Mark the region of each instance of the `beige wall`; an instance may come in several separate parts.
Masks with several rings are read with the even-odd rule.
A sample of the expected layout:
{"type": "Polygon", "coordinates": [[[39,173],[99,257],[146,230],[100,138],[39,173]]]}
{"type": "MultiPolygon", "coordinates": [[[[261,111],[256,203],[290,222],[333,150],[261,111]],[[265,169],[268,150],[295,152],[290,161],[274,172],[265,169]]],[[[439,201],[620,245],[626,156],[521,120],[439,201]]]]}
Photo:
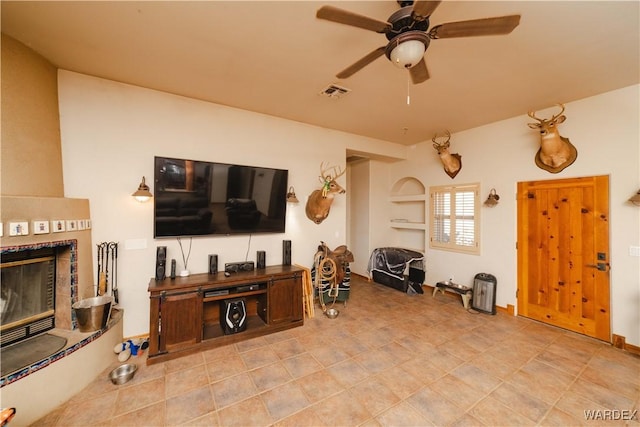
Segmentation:
{"type": "Polygon", "coordinates": [[[2,105],[1,124],[1,169],[0,194],[5,195],[64,197],[61,154],[57,84],[57,69],[45,59],[21,43],[7,36],[2,33],[1,76],[1,101],[2,105]]]}
{"type": "Polygon", "coordinates": [[[3,236],[0,240],[0,245],[4,247],[73,239],[78,239],[78,293],[80,298],[93,296],[93,265],[91,235],[90,230],[33,235],[33,220],[41,221],[90,219],[89,200],[64,199],[58,100],[57,69],[45,59],[21,43],[2,33],[1,126],[1,157],[0,218],[3,228],[3,236]],[[28,221],[30,231],[28,236],[9,236],[9,223],[18,221],[28,221]]]}
{"type": "MultiPolygon", "coordinates": [[[[0,241],[1,247],[27,245],[68,240],[77,240],[77,248],[78,299],[95,296],[93,273],[93,262],[91,233],[90,229],[33,235],[33,221],[46,220],[50,222],[54,220],[83,220],[90,219],[89,201],[85,199],[1,196],[2,209],[0,213],[0,218],[4,228],[4,233],[0,241]],[[29,225],[29,236],[9,236],[8,229],[9,223],[14,221],[26,221],[29,225]]],[[[59,304],[68,304],[68,301],[56,301],[58,309],[63,308],[59,304]]],[[[66,311],[70,312],[70,306],[66,311]]]]}

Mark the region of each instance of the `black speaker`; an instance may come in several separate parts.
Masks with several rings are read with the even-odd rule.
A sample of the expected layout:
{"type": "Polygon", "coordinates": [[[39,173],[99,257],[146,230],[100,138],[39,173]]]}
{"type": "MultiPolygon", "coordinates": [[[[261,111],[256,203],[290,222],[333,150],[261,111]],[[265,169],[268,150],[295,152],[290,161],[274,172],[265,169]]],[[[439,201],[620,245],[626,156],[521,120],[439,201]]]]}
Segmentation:
{"type": "Polygon", "coordinates": [[[217,254],[210,254],[209,257],[209,274],[217,274],[218,272],[218,258],[217,254]]]}
{"type": "Polygon", "coordinates": [[[257,251],[256,264],[256,268],[259,269],[264,269],[266,266],[266,252],[264,251],[257,251]]]}
{"type": "Polygon", "coordinates": [[[176,261],[177,260],[173,259],[171,261],[171,266],[170,275],[171,279],[175,279],[176,277],[176,261]]]}
{"type": "Polygon", "coordinates": [[[285,265],[291,265],[291,240],[283,240],[283,247],[282,264],[285,265]]]}
{"type": "Polygon", "coordinates": [[[230,299],[221,301],[220,306],[220,321],[223,332],[227,335],[237,333],[246,330],[247,324],[246,302],[244,298],[239,298],[235,299],[230,299]]]}
{"type": "Polygon", "coordinates": [[[167,246],[158,246],[157,249],[156,258],[155,279],[159,281],[160,280],[164,280],[166,277],[166,260],[167,246]]]}

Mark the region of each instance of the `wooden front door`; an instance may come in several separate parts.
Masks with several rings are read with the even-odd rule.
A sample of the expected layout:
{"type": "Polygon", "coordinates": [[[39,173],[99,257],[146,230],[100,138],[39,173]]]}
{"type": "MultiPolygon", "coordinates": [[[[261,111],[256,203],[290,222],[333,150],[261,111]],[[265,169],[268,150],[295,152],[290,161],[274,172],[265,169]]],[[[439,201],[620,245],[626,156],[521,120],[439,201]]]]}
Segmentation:
{"type": "Polygon", "coordinates": [[[609,182],[608,176],[517,183],[518,184],[518,314],[556,326],[610,342],[609,216],[608,196],[609,182]]]}

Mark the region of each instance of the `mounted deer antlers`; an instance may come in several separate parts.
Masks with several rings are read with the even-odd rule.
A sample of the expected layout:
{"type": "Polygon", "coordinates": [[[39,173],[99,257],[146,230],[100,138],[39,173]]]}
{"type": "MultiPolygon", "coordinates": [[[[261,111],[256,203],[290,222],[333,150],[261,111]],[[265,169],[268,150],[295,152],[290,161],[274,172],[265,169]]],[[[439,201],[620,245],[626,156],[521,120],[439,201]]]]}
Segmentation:
{"type": "Polygon", "coordinates": [[[457,153],[451,154],[449,151],[451,133],[446,129],[446,134],[447,140],[442,143],[438,143],[436,140],[438,136],[437,132],[432,139],[433,143],[433,147],[436,149],[444,168],[445,172],[453,179],[458,173],[461,169],[462,165],[461,160],[461,156],[457,153]]]}
{"type": "Polygon", "coordinates": [[[313,191],[308,198],[305,209],[307,217],[318,225],[328,217],[335,194],[342,194],[346,192],[335,180],[346,172],[346,170],[340,170],[335,166],[331,168],[324,166],[324,162],[320,164],[320,174],[319,178],[322,184],[321,188],[313,191]]]}
{"type": "Polygon", "coordinates": [[[560,135],[556,125],[564,122],[566,117],[563,113],[565,108],[563,104],[556,104],[562,109],[559,113],[554,115],[549,119],[539,119],[532,110],[527,115],[539,123],[529,123],[528,126],[532,129],[538,129],[540,133],[540,147],[535,157],[535,162],[538,167],[552,173],[557,173],[569,166],[577,159],[577,150],[568,139],[560,135]]]}

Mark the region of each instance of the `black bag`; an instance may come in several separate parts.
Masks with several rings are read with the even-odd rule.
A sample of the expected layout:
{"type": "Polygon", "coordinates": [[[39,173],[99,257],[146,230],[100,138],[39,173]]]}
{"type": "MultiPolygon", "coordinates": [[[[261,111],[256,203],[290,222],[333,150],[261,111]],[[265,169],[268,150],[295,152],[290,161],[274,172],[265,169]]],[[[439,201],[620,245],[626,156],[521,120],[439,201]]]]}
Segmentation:
{"type": "Polygon", "coordinates": [[[423,294],[424,292],[422,288],[422,284],[424,283],[425,275],[425,271],[416,268],[410,267],[409,270],[409,274],[406,278],[408,281],[407,291],[408,293],[412,290],[419,294],[423,294]]]}

